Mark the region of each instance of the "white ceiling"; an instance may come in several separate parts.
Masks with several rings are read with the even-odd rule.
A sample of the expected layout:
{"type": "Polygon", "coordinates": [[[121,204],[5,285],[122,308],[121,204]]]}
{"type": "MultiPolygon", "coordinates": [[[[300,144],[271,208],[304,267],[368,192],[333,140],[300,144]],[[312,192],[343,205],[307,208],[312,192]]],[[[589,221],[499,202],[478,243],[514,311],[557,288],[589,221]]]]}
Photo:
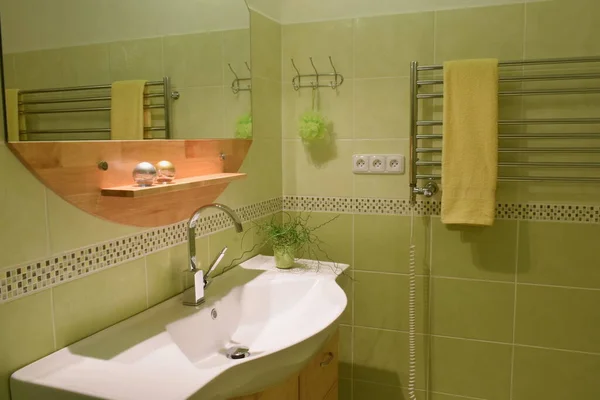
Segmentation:
{"type": "Polygon", "coordinates": [[[420,12],[427,11],[464,8],[541,1],[548,0],[247,0],[251,8],[283,24],[287,24],[330,20],[382,15],[420,12]]]}

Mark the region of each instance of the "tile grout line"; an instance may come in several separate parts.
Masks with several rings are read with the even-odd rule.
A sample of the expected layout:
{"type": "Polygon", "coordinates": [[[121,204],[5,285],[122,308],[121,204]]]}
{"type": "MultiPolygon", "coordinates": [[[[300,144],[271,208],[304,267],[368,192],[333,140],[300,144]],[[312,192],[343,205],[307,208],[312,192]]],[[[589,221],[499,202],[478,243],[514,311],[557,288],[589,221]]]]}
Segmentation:
{"type": "Polygon", "coordinates": [[[145,291],[146,305],[146,309],[149,308],[149,296],[148,277],[148,258],[149,257],[145,256],[143,258],[144,262],[145,282],[145,291]]]}
{"type": "Polygon", "coordinates": [[[55,310],[54,303],[54,288],[51,288],[50,291],[51,319],[52,323],[53,341],[54,350],[56,351],[57,349],[57,337],[56,330],[55,313],[54,308],[55,310]]]}
{"type": "MultiPolygon", "coordinates": [[[[44,202],[45,212],[46,242],[46,255],[45,259],[52,255],[51,254],[52,246],[51,247],[50,219],[49,215],[48,196],[48,190],[45,186],[44,189],[44,202]]],[[[0,268],[1,271],[3,269],[1,268],[0,268]]]]}
{"type": "Polygon", "coordinates": [[[427,356],[426,389],[427,389],[426,396],[427,400],[429,400],[430,389],[432,384],[431,375],[432,353],[432,339],[431,330],[433,318],[431,309],[433,301],[433,270],[434,266],[433,259],[433,253],[434,239],[432,219],[430,217],[428,226],[429,230],[429,252],[428,259],[429,263],[428,288],[428,292],[427,317],[428,323],[426,332],[429,338],[427,342],[427,356]]]}
{"type": "MultiPolygon", "coordinates": [[[[439,338],[472,342],[492,344],[502,346],[513,346],[511,342],[504,342],[481,339],[434,334],[430,334],[421,332],[417,332],[417,336],[425,337],[430,336],[435,338],[439,338]]],[[[567,353],[573,353],[582,354],[600,357],[600,352],[591,352],[579,350],[560,348],[556,348],[532,345],[519,343],[515,343],[514,347],[532,348],[553,351],[559,351],[567,353]]],[[[381,331],[392,333],[398,333],[406,335],[409,333],[407,330],[389,329],[390,328],[372,327],[359,325],[355,325],[355,328],[370,330],[381,331]]]]}
{"type": "MultiPolygon", "coordinates": [[[[354,280],[356,276],[355,271],[352,271],[351,292],[352,290],[352,311],[351,322],[352,326],[351,331],[351,366],[350,370],[351,382],[351,391],[350,400],[353,400],[354,394],[354,346],[355,342],[354,337],[355,331],[354,327],[355,325],[355,280],[354,280]]],[[[356,235],[355,226],[355,216],[352,214],[352,263],[351,267],[354,268],[355,266],[355,239],[356,235]]]]}
{"type": "Polygon", "coordinates": [[[510,383],[509,400],[513,400],[514,384],[515,355],[516,326],[517,306],[517,291],[518,287],[517,283],[518,281],[519,253],[520,233],[521,221],[517,221],[516,231],[515,250],[515,261],[514,284],[513,311],[513,325],[512,336],[511,359],[511,368],[510,383]]]}

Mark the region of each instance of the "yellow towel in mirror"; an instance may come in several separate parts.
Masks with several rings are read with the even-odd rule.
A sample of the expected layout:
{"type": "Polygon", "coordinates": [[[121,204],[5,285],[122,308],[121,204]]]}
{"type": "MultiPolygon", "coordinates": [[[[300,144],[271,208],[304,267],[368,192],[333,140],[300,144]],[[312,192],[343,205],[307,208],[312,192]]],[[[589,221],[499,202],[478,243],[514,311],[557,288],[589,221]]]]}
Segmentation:
{"type": "Polygon", "coordinates": [[[25,116],[21,116],[19,113],[20,109],[19,102],[19,89],[5,89],[5,97],[7,117],[8,139],[11,142],[20,140],[20,130],[26,130],[26,125],[25,116]]]}
{"type": "Polygon", "coordinates": [[[498,162],[498,59],[493,59],[452,61],[444,63],[444,90],[442,174],[442,222],[446,224],[459,224],[491,226],[494,220],[498,162]]]}
{"type": "Polygon", "coordinates": [[[145,110],[144,107],[147,103],[144,97],[147,81],[143,80],[133,80],[113,82],[111,90],[111,140],[141,140],[145,138],[151,138],[150,133],[144,131],[144,126],[151,127],[151,117],[150,110],[145,110]]]}

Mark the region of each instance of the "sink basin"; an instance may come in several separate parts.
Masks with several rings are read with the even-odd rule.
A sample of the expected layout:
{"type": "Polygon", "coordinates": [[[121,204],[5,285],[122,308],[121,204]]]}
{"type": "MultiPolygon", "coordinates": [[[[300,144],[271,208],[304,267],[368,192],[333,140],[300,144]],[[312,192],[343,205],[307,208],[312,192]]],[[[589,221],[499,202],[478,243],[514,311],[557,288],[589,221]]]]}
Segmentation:
{"type": "Polygon", "coordinates": [[[299,268],[286,271],[276,270],[273,257],[257,256],[213,281],[207,290],[206,302],[198,307],[183,306],[178,296],[46,357],[14,373],[11,379],[12,400],[39,399],[162,399],[224,399],[257,392],[282,381],[301,369],[319,350],[336,328],[336,321],[346,307],[347,301],[345,294],[335,281],[336,276],[348,265],[321,263],[318,268],[315,262],[301,260],[299,268]],[[227,354],[238,348],[247,348],[249,356],[239,359],[228,358],[227,354]]]}

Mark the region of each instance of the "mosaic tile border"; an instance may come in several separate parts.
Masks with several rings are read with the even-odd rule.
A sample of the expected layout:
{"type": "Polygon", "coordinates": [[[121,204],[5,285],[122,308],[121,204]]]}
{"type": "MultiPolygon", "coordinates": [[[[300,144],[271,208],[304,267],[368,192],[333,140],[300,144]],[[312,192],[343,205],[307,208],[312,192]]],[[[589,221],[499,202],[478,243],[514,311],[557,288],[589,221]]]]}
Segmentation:
{"type": "MultiPolygon", "coordinates": [[[[325,197],[299,196],[283,196],[283,211],[307,211],[341,213],[374,214],[410,216],[412,209],[409,200],[396,199],[325,197]]],[[[600,205],[549,204],[545,203],[498,203],[496,209],[496,219],[503,219],[537,221],[546,221],[588,223],[600,223],[600,205]]],[[[414,206],[415,216],[439,216],[441,212],[441,202],[436,200],[418,200],[414,206]]]]}
{"type": "MultiPolygon", "coordinates": [[[[88,246],[62,253],[43,259],[1,269],[0,274],[0,304],[54,286],[67,282],[92,273],[140,258],[146,255],[178,245],[187,241],[187,230],[185,221],[175,224],[153,229],[136,234],[88,246]]],[[[282,210],[282,198],[276,198],[250,205],[239,207],[235,209],[243,222],[249,221],[266,216],[282,210]]],[[[222,212],[217,212],[200,218],[196,237],[206,236],[228,228],[232,226],[230,219],[222,212]]]]}
{"type": "MultiPolygon", "coordinates": [[[[0,269],[0,304],[108,268],[187,242],[187,229],[184,221],[176,224],[148,230],[140,233],[96,244],[54,255],[50,257],[18,265],[0,269]]],[[[305,211],[362,214],[398,215],[411,216],[412,208],[408,200],[395,199],[297,196],[285,196],[236,208],[238,214],[244,223],[282,211],[305,211]]],[[[520,204],[516,203],[499,203],[496,209],[496,218],[501,219],[533,221],[547,221],[595,224],[600,224],[600,205],[547,204],[543,203],[520,204]]],[[[232,224],[228,217],[221,211],[201,217],[197,232],[197,237],[206,236],[230,228],[232,224]]],[[[415,216],[439,216],[441,211],[441,202],[433,200],[418,200],[414,207],[415,216]]]]}

